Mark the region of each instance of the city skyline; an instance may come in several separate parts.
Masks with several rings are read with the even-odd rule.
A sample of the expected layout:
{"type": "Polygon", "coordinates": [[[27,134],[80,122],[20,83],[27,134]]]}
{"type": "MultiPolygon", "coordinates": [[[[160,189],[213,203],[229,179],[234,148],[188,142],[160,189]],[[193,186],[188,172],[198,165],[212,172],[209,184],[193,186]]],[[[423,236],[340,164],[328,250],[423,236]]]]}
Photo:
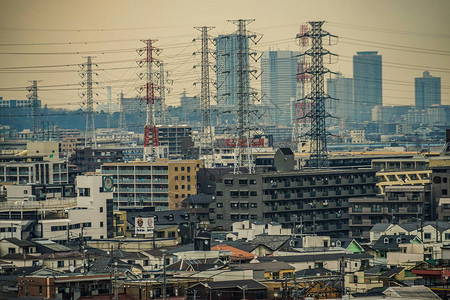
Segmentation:
{"type": "MultiPolygon", "coordinates": [[[[199,89],[199,71],[191,67],[199,64],[199,57],[191,54],[200,49],[200,44],[191,41],[199,36],[193,27],[209,25],[217,27],[210,33],[216,36],[235,32],[235,27],[227,19],[254,18],[255,22],[248,26],[249,30],[264,34],[260,43],[254,47],[256,51],[279,50],[299,51],[295,37],[301,24],[315,20],[325,20],[324,29],[340,37],[338,45],[327,47],[330,51],[340,55],[337,63],[327,66],[334,72],[340,71],[345,77],[353,77],[352,58],[358,51],[376,51],[383,56],[383,105],[414,105],[414,78],[419,77],[426,69],[435,76],[442,78],[442,105],[449,105],[450,71],[449,51],[450,37],[446,32],[449,22],[445,16],[450,7],[447,1],[436,1],[431,4],[418,1],[380,1],[369,4],[356,1],[343,1],[338,4],[332,1],[288,1],[277,3],[277,9],[273,9],[273,1],[248,1],[237,6],[238,1],[225,2],[193,1],[176,1],[169,3],[154,1],[145,3],[139,2],[98,1],[91,3],[86,1],[66,2],[47,1],[40,4],[30,1],[1,2],[1,24],[0,98],[26,100],[28,80],[40,80],[39,98],[50,107],[77,109],[85,106],[78,96],[82,91],[77,65],[85,62],[85,55],[95,56],[92,61],[99,65],[96,80],[100,86],[93,100],[101,104],[107,102],[106,85],[111,85],[113,92],[113,102],[120,89],[124,90],[125,97],[133,97],[136,93],[135,88],[142,83],[136,75],[136,49],[143,46],[139,39],[152,38],[160,40],[154,45],[163,49],[160,58],[167,63],[167,70],[172,71],[173,91],[167,97],[166,104],[178,106],[180,93],[186,88],[188,95],[199,95],[199,89]],[[45,68],[19,68],[17,67],[46,66],[45,68]],[[46,68],[53,65],[64,65],[57,68],[46,68]]],[[[253,86],[260,86],[259,80],[253,86]]]]}

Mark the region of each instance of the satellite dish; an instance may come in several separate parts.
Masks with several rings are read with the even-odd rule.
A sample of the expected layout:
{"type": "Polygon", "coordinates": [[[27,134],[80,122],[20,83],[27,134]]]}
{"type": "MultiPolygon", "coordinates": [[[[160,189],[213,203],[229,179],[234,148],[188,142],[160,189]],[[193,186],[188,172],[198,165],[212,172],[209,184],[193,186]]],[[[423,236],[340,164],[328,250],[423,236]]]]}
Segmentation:
{"type": "Polygon", "coordinates": [[[70,272],[72,272],[73,273],[75,269],[75,268],[72,264],[69,268],[70,272]]]}

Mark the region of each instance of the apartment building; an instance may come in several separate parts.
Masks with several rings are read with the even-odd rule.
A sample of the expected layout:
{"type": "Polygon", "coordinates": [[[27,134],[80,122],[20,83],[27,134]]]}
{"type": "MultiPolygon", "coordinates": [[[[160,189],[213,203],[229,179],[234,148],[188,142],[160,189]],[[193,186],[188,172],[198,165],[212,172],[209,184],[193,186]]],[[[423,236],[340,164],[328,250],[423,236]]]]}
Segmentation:
{"type": "Polygon", "coordinates": [[[112,177],[114,187],[113,190],[115,208],[119,210],[134,208],[154,207],[156,210],[181,209],[181,202],[189,195],[195,195],[197,192],[197,172],[202,166],[202,162],[197,160],[178,160],[174,161],[144,162],[122,163],[107,163],[102,165],[101,170],[102,174],[112,177]]]}
{"type": "Polygon", "coordinates": [[[245,220],[258,220],[264,222],[278,222],[285,228],[293,228],[296,233],[329,235],[336,236],[346,236],[349,230],[348,199],[355,197],[367,196],[376,196],[376,184],[375,172],[369,169],[356,169],[354,170],[319,170],[284,172],[271,172],[255,174],[227,174],[217,183],[216,200],[216,225],[225,229],[230,229],[233,222],[245,220]]]}
{"type": "Polygon", "coordinates": [[[375,224],[380,223],[398,223],[419,222],[431,219],[431,189],[430,185],[420,186],[411,186],[405,185],[403,186],[385,186],[385,195],[380,195],[376,197],[356,197],[349,199],[349,209],[350,219],[349,223],[350,229],[350,237],[355,238],[370,238],[370,231],[375,224]]]}

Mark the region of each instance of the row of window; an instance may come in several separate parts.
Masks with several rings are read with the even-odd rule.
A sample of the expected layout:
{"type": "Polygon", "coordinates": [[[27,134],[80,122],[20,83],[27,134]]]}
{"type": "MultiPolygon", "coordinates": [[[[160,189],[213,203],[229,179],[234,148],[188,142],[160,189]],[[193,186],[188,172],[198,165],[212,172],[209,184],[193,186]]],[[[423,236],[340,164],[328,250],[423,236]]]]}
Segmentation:
{"type": "MultiPolygon", "coordinates": [[[[231,220],[250,220],[248,219],[254,220],[258,219],[258,217],[257,215],[241,214],[230,214],[231,220]]],[[[222,214],[217,214],[217,219],[224,219],[224,215],[222,214]]]]}
{"type": "MultiPolygon", "coordinates": [[[[69,230],[73,229],[77,229],[87,227],[92,227],[92,223],[91,222],[88,222],[84,223],[80,223],[69,225],[69,230]]],[[[67,225],[64,225],[60,226],[51,226],[51,231],[62,231],[67,230],[67,225]]],[[[100,222],[100,227],[103,227],[103,222],[100,222]]]]}
{"type": "MultiPolygon", "coordinates": [[[[181,178],[181,180],[187,180],[187,182],[190,182],[191,180],[191,176],[185,176],[187,177],[183,176],[180,176],[181,178]]],[[[179,180],[179,176],[175,176],[174,175],[174,180],[179,180]]]]}
{"type": "MultiPolygon", "coordinates": [[[[251,180],[245,179],[239,179],[238,181],[239,185],[248,185],[248,184],[252,185],[256,185],[257,183],[256,179],[249,179],[251,180]]],[[[233,179],[224,179],[224,184],[227,185],[233,185],[233,179]]]]}
{"type": "MultiPolygon", "coordinates": [[[[245,209],[252,208],[257,208],[258,206],[258,204],[256,203],[240,202],[242,203],[236,202],[231,202],[230,204],[230,208],[238,208],[240,207],[245,209]]],[[[224,207],[223,203],[219,202],[217,202],[217,208],[222,208],[224,207]]]]}
{"type": "MultiPolygon", "coordinates": [[[[188,167],[184,168],[186,167],[180,167],[181,171],[185,171],[186,170],[187,172],[191,172],[191,168],[189,165],[188,167]]],[[[174,167],[174,170],[177,171],[179,170],[179,167],[174,167]]],[[[197,168],[199,168],[199,166],[197,163],[197,168]]]]}
{"type": "MultiPolygon", "coordinates": [[[[191,185],[187,185],[187,192],[188,191],[192,190],[191,189],[191,185]]],[[[178,190],[179,188],[179,186],[177,185],[175,185],[175,190],[178,190]]],[[[185,185],[181,185],[181,189],[185,189],[186,187],[185,185]]]]}

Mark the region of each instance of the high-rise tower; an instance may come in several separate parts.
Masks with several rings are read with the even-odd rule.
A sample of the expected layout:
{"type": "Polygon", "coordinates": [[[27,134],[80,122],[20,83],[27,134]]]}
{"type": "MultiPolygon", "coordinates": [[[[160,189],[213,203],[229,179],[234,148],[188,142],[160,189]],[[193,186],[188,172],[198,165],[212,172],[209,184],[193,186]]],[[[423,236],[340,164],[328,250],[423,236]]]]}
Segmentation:
{"type": "Polygon", "coordinates": [[[431,76],[429,71],[423,72],[423,77],[415,78],[415,106],[420,109],[424,109],[433,105],[441,105],[441,77],[435,77],[431,76]]]}
{"type": "Polygon", "coordinates": [[[267,51],[262,53],[261,64],[261,93],[263,96],[261,102],[267,109],[268,120],[271,124],[282,125],[291,125],[291,99],[296,97],[296,88],[297,84],[296,79],[299,52],[287,51],[267,51]]]}
{"type": "Polygon", "coordinates": [[[373,107],[382,105],[382,56],[377,54],[377,51],[368,51],[366,52],[357,52],[357,55],[353,56],[354,93],[355,121],[361,123],[359,122],[371,121],[371,113],[373,107]]]}

